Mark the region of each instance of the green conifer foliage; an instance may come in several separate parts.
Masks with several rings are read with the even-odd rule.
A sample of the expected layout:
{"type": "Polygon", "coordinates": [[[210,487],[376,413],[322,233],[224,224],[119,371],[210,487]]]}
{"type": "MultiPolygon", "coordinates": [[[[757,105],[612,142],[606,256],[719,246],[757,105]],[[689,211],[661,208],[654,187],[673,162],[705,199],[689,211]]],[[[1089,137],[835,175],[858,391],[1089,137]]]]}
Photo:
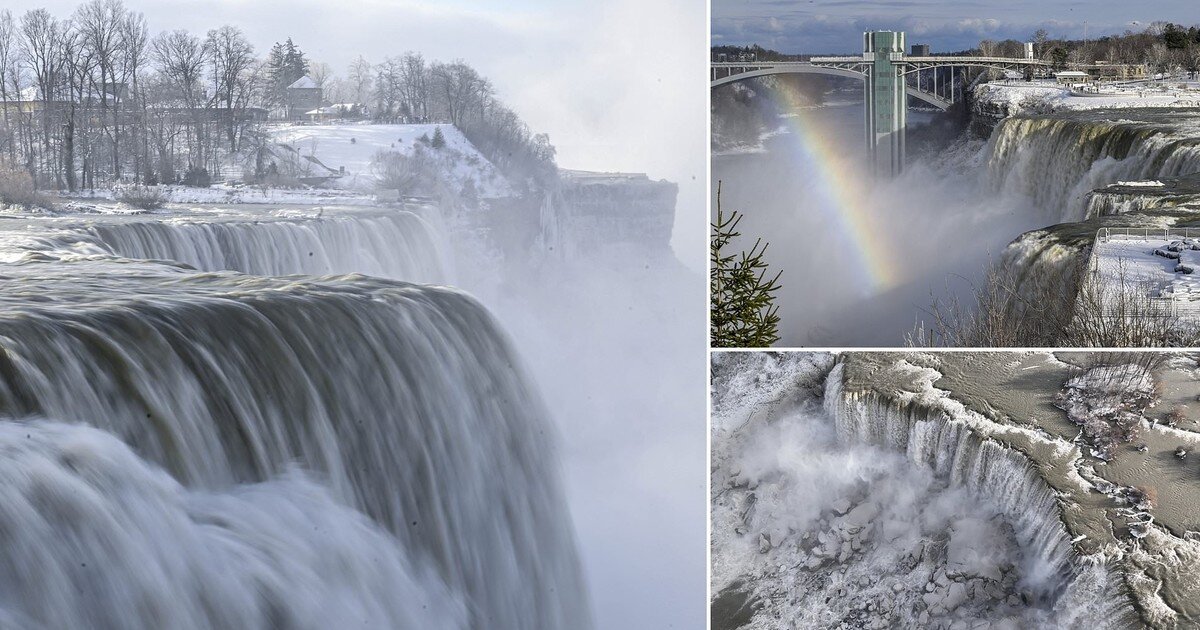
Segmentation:
{"type": "Polygon", "coordinates": [[[726,216],[722,210],[720,198],[720,182],[718,182],[716,221],[711,224],[710,257],[710,342],[713,347],[765,347],[777,342],[779,318],[773,295],[779,290],[781,270],[768,280],[767,264],[763,258],[768,245],[760,237],[749,251],[732,252],[729,245],[741,235],[736,228],[743,216],[735,211],[726,216]]]}

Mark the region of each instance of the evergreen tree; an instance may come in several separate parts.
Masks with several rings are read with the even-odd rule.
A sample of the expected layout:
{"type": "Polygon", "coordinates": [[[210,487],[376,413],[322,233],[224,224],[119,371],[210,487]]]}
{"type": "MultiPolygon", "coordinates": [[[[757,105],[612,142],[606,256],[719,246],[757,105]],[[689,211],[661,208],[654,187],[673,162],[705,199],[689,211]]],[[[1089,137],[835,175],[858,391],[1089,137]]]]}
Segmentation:
{"type": "Polygon", "coordinates": [[[308,74],[309,70],[308,62],[304,54],[293,42],[290,37],[283,43],[275,43],[268,54],[266,65],[272,103],[278,105],[286,104],[287,87],[308,74]]]}
{"type": "Polygon", "coordinates": [[[435,149],[440,149],[444,147],[446,143],[443,133],[439,127],[435,127],[435,131],[431,141],[430,142],[430,146],[435,149]]]}
{"type": "Polygon", "coordinates": [[[765,347],[777,342],[779,317],[774,302],[774,294],[780,287],[778,281],[782,273],[778,271],[772,279],[767,279],[767,263],[762,259],[768,245],[758,238],[749,252],[729,253],[727,246],[740,235],[736,228],[742,217],[736,210],[726,217],[721,207],[720,185],[718,181],[716,222],[712,224],[710,247],[710,285],[711,293],[710,316],[710,342],[713,347],[765,347]]]}

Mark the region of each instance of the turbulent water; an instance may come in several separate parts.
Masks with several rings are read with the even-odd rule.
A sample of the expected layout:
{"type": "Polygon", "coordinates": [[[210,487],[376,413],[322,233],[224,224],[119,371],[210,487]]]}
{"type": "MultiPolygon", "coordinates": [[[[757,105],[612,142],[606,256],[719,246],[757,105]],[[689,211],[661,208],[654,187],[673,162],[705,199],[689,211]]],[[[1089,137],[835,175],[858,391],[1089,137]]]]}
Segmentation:
{"type": "Polygon", "coordinates": [[[25,248],[40,253],[106,254],[126,258],[170,261],[206,271],[233,270],[256,275],[322,274],[354,272],[415,282],[440,282],[448,279],[450,265],[439,232],[419,215],[404,211],[333,210],[304,213],[283,213],[279,216],[253,217],[226,211],[214,214],[180,213],[157,220],[140,217],[83,222],[65,222],[61,230],[49,236],[41,235],[25,248]]]}
{"type": "MultiPolygon", "coordinates": [[[[1121,181],[1151,180],[1200,172],[1200,141],[1191,127],[1200,113],[1194,110],[1167,112],[1148,110],[1121,110],[1117,112],[1097,110],[1035,117],[1013,117],[1001,121],[993,132],[988,148],[987,165],[992,189],[1027,196],[1037,206],[1057,211],[1060,222],[1081,220],[1089,217],[1090,191],[1121,181]]],[[[1104,208],[1092,208],[1097,213],[1104,208]]]]}
{"type": "Polygon", "coordinates": [[[0,554],[0,579],[5,595],[0,601],[0,626],[7,628],[329,628],[353,622],[369,627],[469,627],[463,598],[454,596],[428,563],[417,562],[396,539],[362,514],[337,501],[324,486],[292,471],[271,480],[214,491],[187,488],[106,432],[79,425],[36,420],[0,422],[0,470],[6,481],[0,488],[0,527],[5,533],[0,554]]]}
{"type": "Polygon", "coordinates": [[[136,219],[55,222],[52,229],[14,230],[6,240],[0,307],[0,410],[0,447],[6,483],[0,513],[0,625],[19,627],[339,627],[556,628],[589,626],[588,608],[562,491],[550,423],[506,337],[486,310],[464,292],[359,276],[265,278],[218,270],[273,274],[366,271],[427,282],[445,273],[434,236],[416,216],[368,214],[314,219],[152,222],[136,219]],[[176,260],[201,271],[133,259],[176,260]]]}
{"type": "Polygon", "coordinates": [[[1056,495],[1021,453],[978,435],[968,421],[920,399],[902,403],[880,395],[845,391],[842,363],[825,378],[824,410],[814,406],[812,359],[798,355],[758,358],[723,367],[714,362],[714,416],[750,418],[714,429],[714,615],[725,620],[713,628],[774,628],[781,619],[800,620],[802,626],[939,628],[972,627],[984,618],[992,628],[1122,628],[1140,625],[1122,581],[1102,559],[1076,556],[1061,518],[1056,495]],[[741,596],[756,614],[724,615],[741,596]],[[743,402],[723,405],[734,387],[742,387],[743,402]]]}

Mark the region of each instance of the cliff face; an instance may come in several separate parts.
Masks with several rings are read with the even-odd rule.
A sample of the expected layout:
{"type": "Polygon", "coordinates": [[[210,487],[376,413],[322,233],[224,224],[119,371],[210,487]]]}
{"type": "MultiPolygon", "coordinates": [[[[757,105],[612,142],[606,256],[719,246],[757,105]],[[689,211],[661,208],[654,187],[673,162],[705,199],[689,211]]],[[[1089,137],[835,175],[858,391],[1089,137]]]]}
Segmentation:
{"type": "Polygon", "coordinates": [[[585,255],[625,249],[654,253],[668,251],[673,226],[678,185],[664,180],[654,181],[643,174],[599,173],[576,171],[563,171],[560,193],[551,217],[543,216],[543,235],[551,242],[557,241],[566,255],[581,254],[585,255]]]}

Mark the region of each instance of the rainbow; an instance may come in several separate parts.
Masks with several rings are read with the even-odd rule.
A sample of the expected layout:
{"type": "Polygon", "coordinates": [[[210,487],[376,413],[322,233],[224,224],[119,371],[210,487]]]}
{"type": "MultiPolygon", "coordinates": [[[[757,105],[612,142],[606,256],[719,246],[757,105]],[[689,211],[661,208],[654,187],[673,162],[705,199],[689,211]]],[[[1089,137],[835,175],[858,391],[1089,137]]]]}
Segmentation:
{"type": "Polygon", "coordinates": [[[870,293],[878,293],[897,286],[903,281],[901,259],[895,250],[894,235],[886,233],[882,222],[871,216],[872,201],[869,194],[869,185],[860,166],[855,170],[853,160],[846,157],[847,137],[835,137],[820,126],[813,115],[814,109],[793,103],[778,103],[781,110],[796,113],[783,119],[788,127],[805,162],[804,168],[815,169],[814,190],[819,200],[813,207],[805,206],[804,211],[820,211],[826,213],[843,237],[846,246],[856,251],[861,260],[858,268],[870,293]]]}

